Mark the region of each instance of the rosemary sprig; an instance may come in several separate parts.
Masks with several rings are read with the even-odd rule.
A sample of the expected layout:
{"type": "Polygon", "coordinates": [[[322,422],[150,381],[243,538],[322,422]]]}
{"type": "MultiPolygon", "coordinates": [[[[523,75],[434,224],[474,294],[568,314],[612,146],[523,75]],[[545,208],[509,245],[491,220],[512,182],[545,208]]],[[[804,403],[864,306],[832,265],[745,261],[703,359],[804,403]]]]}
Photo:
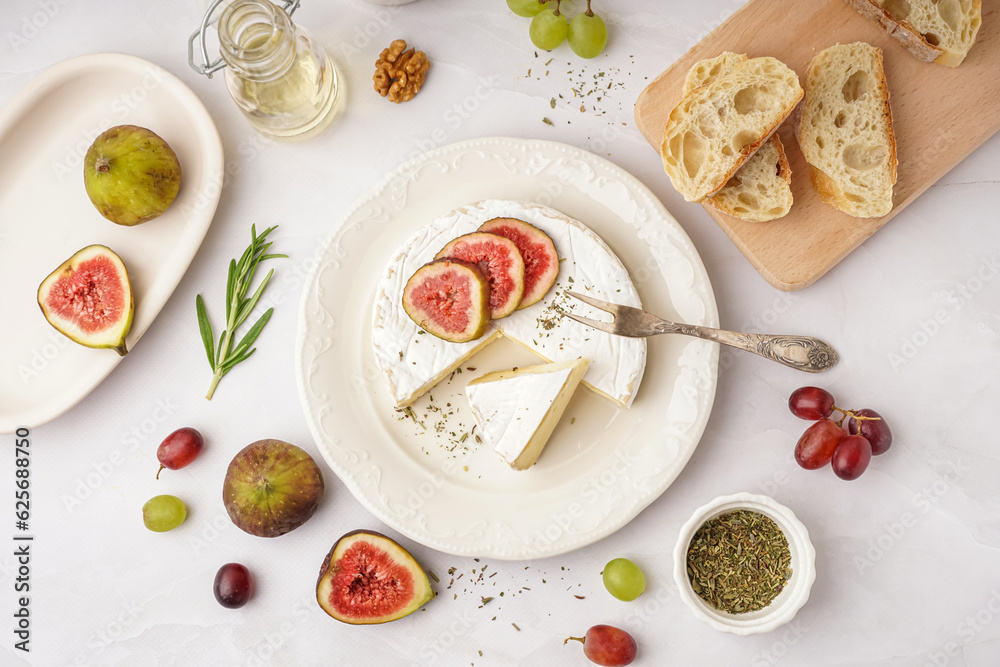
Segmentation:
{"type": "Polygon", "coordinates": [[[255,271],[262,261],[275,258],[287,258],[282,254],[266,254],[272,243],[265,239],[277,226],[273,226],[258,235],[253,224],[251,230],[251,242],[238,261],[234,259],[230,261],[227,283],[226,300],[226,327],[221,334],[216,349],[212,328],[201,295],[196,295],[196,307],[200,332],[214,376],[205,398],[211,400],[219,382],[232,368],[252,355],[257,348],[250,348],[272,315],[273,308],[269,308],[250,328],[239,342],[233,347],[234,336],[237,329],[249,316],[259,300],[274,271],[272,268],[250,297],[246,296],[255,271]]]}

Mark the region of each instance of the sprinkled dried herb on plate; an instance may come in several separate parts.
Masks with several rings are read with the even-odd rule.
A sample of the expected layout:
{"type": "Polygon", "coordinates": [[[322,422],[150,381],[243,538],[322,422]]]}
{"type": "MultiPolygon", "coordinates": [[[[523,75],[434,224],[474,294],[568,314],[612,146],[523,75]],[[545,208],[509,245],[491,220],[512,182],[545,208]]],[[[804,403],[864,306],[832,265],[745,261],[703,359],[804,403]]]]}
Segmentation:
{"type": "Polygon", "coordinates": [[[705,601],[717,609],[730,613],[746,613],[756,611],[769,605],[781,591],[792,573],[790,566],[791,557],[787,539],[775,522],[763,514],[747,510],[739,510],[720,515],[704,523],[695,533],[688,547],[687,571],[693,590],[705,601]]]}

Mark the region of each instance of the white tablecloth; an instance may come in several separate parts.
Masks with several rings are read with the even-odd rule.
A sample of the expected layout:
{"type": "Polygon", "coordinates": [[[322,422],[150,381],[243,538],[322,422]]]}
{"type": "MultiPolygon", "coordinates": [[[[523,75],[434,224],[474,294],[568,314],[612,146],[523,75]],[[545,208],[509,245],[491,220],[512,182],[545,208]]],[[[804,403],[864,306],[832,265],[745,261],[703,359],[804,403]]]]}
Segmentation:
{"type": "MultiPolygon", "coordinates": [[[[184,80],[202,99],[218,124],[231,173],[213,224],[188,273],[143,339],[106,381],[67,414],[32,431],[31,653],[14,649],[17,565],[12,546],[0,548],[0,609],[7,620],[0,644],[3,665],[586,665],[579,646],[562,643],[597,622],[618,625],[636,636],[640,665],[1000,665],[1000,502],[996,415],[1000,391],[1000,233],[996,204],[1000,191],[1000,137],[993,137],[812,287],[788,294],[769,287],[700,207],[682,202],[663,174],[659,158],[634,128],[633,103],[646,84],[742,4],[734,0],[594,2],[608,21],[612,39],[604,56],[584,63],[564,48],[536,57],[523,20],[498,1],[425,0],[391,9],[355,0],[304,3],[296,18],[324,43],[346,77],[348,104],[328,132],[304,144],[263,143],[239,114],[220,79],[201,78],[186,63],[186,39],[200,19],[195,2],[9,0],[0,5],[0,102],[5,102],[45,68],[70,56],[107,51],[133,54],[159,64],[184,80]],[[604,155],[648,184],[690,235],[710,273],[724,327],[739,330],[812,333],[834,342],[844,361],[822,378],[802,376],[749,355],[723,351],[714,410],[703,439],[678,481],[630,524],[605,540],[564,556],[529,562],[480,561],[446,555],[399,538],[440,580],[437,599],[411,618],[377,628],[341,625],[317,609],[313,584],[323,556],[338,536],[356,528],[387,530],[356,502],[327,467],[327,496],[316,516],[299,530],[271,542],[248,536],[232,526],[221,504],[221,479],[233,452],[252,441],[273,436],[298,444],[320,458],[307,429],[294,385],[293,348],[306,258],[348,207],[400,162],[434,146],[492,135],[558,140],[604,155]],[[671,575],[671,554],[680,524],[704,501],[736,491],[763,492],[792,508],[809,529],[817,551],[817,577],[810,599],[791,624],[765,636],[739,637],[717,632],[693,617],[678,597],[671,575]],[[277,306],[255,357],[224,379],[212,403],[203,399],[209,376],[194,317],[195,293],[221,298],[226,261],[245,246],[249,224],[280,224],[274,246],[292,257],[270,290],[277,306]],[[791,390],[812,381],[829,388],[847,405],[874,408],[891,420],[896,444],[856,483],[797,468],[790,455],[803,426],[784,406],[791,390]],[[416,100],[397,108],[369,89],[373,62],[382,47],[402,36],[431,55],[434,70],[416,100]],[[156,446],[165,434],[185,424],[198,427],[210,443],[197,463],[154,483],[156,446]],[[257,573],[258,591],[250,604],[236,612],[214,601],[211,582],[219,565],[239,561],[257,573]],[[609,558],[629,556],[647,572],[647,592],[632,604],[613,600],[598,575],[609,558]],[[145,531],[138,516],[146,498],[166,491],[190,499],[187,523],[171,534],[145,531]],[[585,100],[585,109],[549,99],[592,84],[601,71],[611,86],[585,100]]],[[[0,493],[13,512],[13,437],[1,436],[0,493]]]]}

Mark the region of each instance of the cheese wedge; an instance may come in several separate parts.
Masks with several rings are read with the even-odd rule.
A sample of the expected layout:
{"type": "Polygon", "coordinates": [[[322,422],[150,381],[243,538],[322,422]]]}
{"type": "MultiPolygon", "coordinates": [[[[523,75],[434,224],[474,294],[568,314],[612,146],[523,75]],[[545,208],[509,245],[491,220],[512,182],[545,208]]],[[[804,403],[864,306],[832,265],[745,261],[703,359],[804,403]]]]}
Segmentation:
{"type": "Polygon", "coordinates": [[[468,401],[483,437],[514,470],[526,470],[535,464],[588,367],[588,359],[579,359],[488,373],[469,383],[466,388],[468,401]]]}

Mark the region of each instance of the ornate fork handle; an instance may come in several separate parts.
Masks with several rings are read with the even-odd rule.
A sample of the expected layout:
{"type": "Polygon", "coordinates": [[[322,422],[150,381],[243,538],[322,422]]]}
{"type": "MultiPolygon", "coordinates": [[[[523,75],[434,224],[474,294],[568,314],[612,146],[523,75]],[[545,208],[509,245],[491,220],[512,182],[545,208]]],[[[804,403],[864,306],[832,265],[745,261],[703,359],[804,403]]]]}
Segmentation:
{"type": "Polygon", "coordinates": [[[655,327],[659,333],[678,333],[713,341],[750,352],[793,368],[808,372],[822,372],[834,366],[839,360],[838,354],[829,344],[817,338],[802,336],[774,335],[742,333],[665,321],[655,327]]]}

